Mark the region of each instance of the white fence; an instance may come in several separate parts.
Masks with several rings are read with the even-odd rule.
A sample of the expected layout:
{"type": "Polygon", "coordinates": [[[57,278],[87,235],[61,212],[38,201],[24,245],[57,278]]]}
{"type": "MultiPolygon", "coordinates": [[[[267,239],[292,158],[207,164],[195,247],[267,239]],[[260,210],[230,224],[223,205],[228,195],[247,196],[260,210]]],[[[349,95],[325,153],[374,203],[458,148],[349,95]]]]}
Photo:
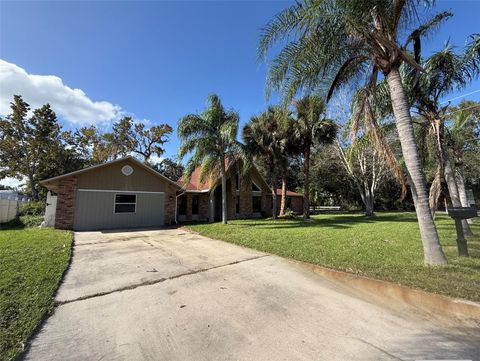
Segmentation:
{"type": "Polygon", "coordinates": [[[9,221],[15,218],[18,212],[21,202],[17,200],[7,199],[0,199],[0,223],[8,222],[9,221]]]}

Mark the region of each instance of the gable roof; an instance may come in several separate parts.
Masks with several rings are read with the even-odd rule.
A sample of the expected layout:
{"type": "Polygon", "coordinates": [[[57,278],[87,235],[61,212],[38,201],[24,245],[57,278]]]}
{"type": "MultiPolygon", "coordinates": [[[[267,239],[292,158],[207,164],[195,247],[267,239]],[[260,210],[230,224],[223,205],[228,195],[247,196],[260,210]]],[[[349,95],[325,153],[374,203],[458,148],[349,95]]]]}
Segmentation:
{"type": "Polygon", "coordinates": [[[48,188],[48,185],[54,182],[73,176],[94,170],[106,167],[124,161],[128,160],[133,162],[138,166],[146,170],[156,176],[162,179],[167,181],[171,184],[177,188],[181,188],[179,184],[158,172],[147,165],[141,162],[132,156],[127,156],[122,158],[117,159],[104,163],[92,166],[72,172],[40,181],[40,184],[48,188]]]}
{"type": "MultiPolygon", "coordinates": [[[[219,177],[210,180],[208,176],[202,183],[201,178],[201,173],[202,167],[200,166],[193,171],[188,184],[186,184],[185,179],[183,175],[176,181],[185,191],[196,192],[207,192],[219,181],[219,177]]],[[[226,159],[225,162],[225,168],[227,173],[232,165],[236,163],[236,160],[230,161],[232,160],[226,159]]]]}

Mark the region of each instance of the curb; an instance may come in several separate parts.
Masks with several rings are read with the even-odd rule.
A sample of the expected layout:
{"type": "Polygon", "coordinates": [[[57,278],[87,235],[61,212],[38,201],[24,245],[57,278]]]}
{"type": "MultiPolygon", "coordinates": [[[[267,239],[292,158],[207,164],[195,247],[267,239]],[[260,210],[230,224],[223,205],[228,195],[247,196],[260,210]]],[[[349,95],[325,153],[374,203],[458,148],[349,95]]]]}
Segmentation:
{"type": "Polygon", "coordinates": [[[335,270],[320,266],[291,259],[288,260],[328,279],[342,284],[357,291],[363,292],[386,301],[390,300],[395,301],[400,301],[421,311],[440,316],[452,317],[465,319],[469,321],[475,321],[480,322],[480,303],[463,299],[453,298],[412,288],[398,284],[386,281],[374,279],[346,272],[335,270]]]}

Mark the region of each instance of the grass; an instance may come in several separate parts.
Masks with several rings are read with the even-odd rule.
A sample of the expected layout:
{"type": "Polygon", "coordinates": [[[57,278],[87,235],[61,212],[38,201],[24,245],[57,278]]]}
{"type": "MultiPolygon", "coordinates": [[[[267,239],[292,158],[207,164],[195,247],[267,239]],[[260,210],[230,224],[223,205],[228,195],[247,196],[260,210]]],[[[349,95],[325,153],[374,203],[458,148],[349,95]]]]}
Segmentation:
{"type": "Polygon", "coordinates": [[[216,223],[189,225],[188,228],[203,235],[301,261],[397,283],[435,293],[477,301],[480,301],[480,223],[478,218],[471,228],[476,236],[468,239],[470,258],[461,258],[457,256],[454,221],[445,215],[437,215],[436,222],[443,248],[450,263],[445,266],[429,267],[423,265],[423,254],[416,217],[414,213],[379,213],[376,217],[370,218],[357,214],[326,214],[313,216],[311,221],[305,222],[298,220],[235,220],[226,225],[216,223]]]}
{"type": "Polygon", "coordinates": [[[23,228],[22,223],[18,221],[1,225],[0,234],[0,360],[13,360],[22,350],[27,339],[41,321],[53,308],[54,302],[53,297],[63,273],[67,266],[70,258],[72,236],[71,232],[42,228],[23,228]]]}

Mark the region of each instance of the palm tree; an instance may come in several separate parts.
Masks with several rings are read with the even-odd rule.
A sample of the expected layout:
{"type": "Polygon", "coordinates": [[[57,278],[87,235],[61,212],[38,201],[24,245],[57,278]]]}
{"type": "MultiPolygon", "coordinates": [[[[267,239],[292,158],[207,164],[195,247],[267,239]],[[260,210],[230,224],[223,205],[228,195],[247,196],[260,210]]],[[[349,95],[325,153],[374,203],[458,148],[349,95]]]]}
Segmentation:
{"type": "Polygon", "coordinates": [[[187,183],[193,172],[199,166],[201,166],[201,181],[204,181],[206,177],[212,178],[220,173],[222,190],[222,222],[227,225],[226,167],[226,164],[241,153],[242,149],[236,138],[238,129],[239,117],[238,113],[224,108],[218,96],[214,94],[208,97],[208,105],[205,111],[201,114],[189,114],[180,119],[177,132],[181,142],[179,152],[179,156],[182,160],[188,153],[193,153],[186,166],[185,173],[187,183]]]}
{"type": "MultiPolygon", "coordinates": [[[[457,54],[450,45],[446,45],[442,50],[432,55],[423,62],[419,57],[419,62],[426,71],[419,74],[416,69],[404,63],[399,70],[411,105],[425,121],[422,125],[424,129],[428,128],[436,146],[436,156],[438,160],[438,169],[430,190],[430,208],[434,215],[440,192],[440,180],[444,176],[453,207],[462,207],[460,194],[455,176],[455,171],[447,151],[445,126],[449,104],[442,106],[441,99],[456,89],[461,89],[478,76],[480,69],[480,36],[474,35],[461,54],[457,54]]],[[[387,81],[383,81],[378,85],[373,93],[373,102],[376,108],[376,113],[384,114],[392,113],[392,108],[387,81]]],[[[463,219],[462,223],[465,234],[472,234],[467,222],[463,219]]]]}
{"type": "Polygon", "coordinates": [[[336,135],[337,129],[336,125],[333,121],[329,120],[324,117],[325,109],[325,103],[324,99],[316,95],[311,95],[302,98],[294,102],[296,110],[297,116],[294,129],[296,138],[295,142],[303,158],[304,186],[304,203],[303,220],[310,218],[310,206],[309,202],[310,186],[310,159],[313,145],[322,144],[330,144],[334,142],[336,135]]]}
{"type": "Polygon", "coordinates": [[[259,46],[259,55],[264,56],[277,42],[288,42],[272,61],[267,82],[267,89],[276,89],[282,91],[286,99],[292,99],[299,90],[325,86],[329,88],[327,99],[341,86],[363,78],[367,78],[368,89],[374,89],[380,71],[388,82],[397,129],[399,135],[403,156],[409,175],[409,181],[415,205],[424,252],[424,259],[427,264],[445,264],[447,261],[440,244],[438,234],[429,208],[427,184],[415,137],[407,96],[399,72],[400,65],[405,61],[420,71],[424,71],[406,50],[406,46],[413,43],[415,54],[419,54],[421,38],[444,19],[452,15],[448,12],[440,13],[421,25],[405,38],[402,46],[400,38],[418,18],[418,5],[423,4],[432,5],[434,1],[416,0],[372,0],[362,1],[340,0],[306,0],[295,4],[281,12],[264,27],[259,46]]]}
{"type": "MultiPolygon", "coordinates": [[[[464,157],[465,151],[476,152],[480,151],[480,139],[475,134],[476,125],[471,110],[467,106],[478,107],[478,104],[471,105],[470,102],[465,102],[456,109],[451,109],[449,116],[452,122],[448,128],[447,126],[447,143],[452,150],[453,156],[455,163],[455,176],[458,188],[460,200],[463,207],[469,207],[470,205],[467,198],[464,174],[464,157]]],[[[471,220],[466,220],[470,223],[471,223],[471,220]]]]}
{"type": "Polygon", "coordinates": [[[281,176],[283,180],[285,174],[285,170],[288,163],[288,159],[287,150],[289,146],[289,134],[291,134],[291,124],[288,111],[283,108],[270,106],[265,112],[251,118],[250,122],[245,125],[243,129],[243,138],[246,150],[267,172],[272,194],[272,216],[274,220],[277,215],[277,198],[276,194],[277,186],[277,178],[281,176]]]}

